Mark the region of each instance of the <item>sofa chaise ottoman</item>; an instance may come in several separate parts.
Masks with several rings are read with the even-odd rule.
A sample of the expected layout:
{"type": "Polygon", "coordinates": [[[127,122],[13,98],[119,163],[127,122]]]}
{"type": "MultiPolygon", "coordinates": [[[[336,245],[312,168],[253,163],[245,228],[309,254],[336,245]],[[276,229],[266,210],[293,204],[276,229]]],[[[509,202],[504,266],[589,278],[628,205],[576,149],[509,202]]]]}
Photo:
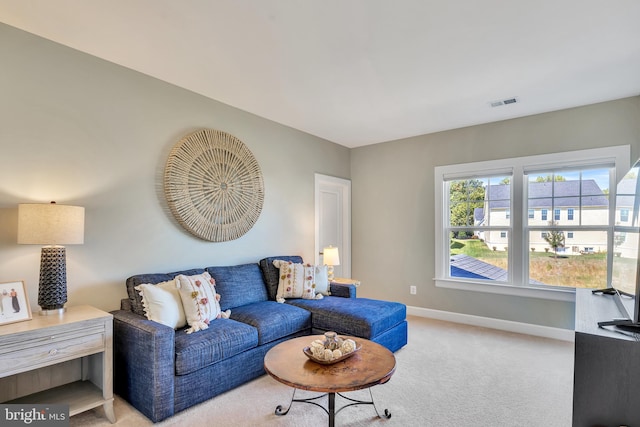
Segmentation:
{"type": "Polygon", "coordinates": [[[128,298],[122,300],[120,310],[113,311],[114,319],[114,391],[151,420],[157,422],[185,409],[243,384],[264,374],[263,359],[267,351],[280,342],[299,336],[323,333],[328,330],[373,340],[395,352],[407,343],[406,306],[397,302],[381,301],[356,297],[356,288],[352,285],[331,284],[331,295],[318,300],[287,299],[285,303],[275,302],[278,283],[278,269],[272,264],[275,259],[302,264],[302,257],[294,256],[267,257],[258,263],[232,266],[218,266],[157,274],[140,274],[128,278],[126,282],[128,298]],[[176,328],[148,319],[138,287],[166,283],[181,275],[194,277],[207,272],[215,281],[215,290],[220,296],[219,304],[222,311],[230,310],[230,318],[219,318],[211,321],[206,329],[191,333],[187,327],[176,328]]]}

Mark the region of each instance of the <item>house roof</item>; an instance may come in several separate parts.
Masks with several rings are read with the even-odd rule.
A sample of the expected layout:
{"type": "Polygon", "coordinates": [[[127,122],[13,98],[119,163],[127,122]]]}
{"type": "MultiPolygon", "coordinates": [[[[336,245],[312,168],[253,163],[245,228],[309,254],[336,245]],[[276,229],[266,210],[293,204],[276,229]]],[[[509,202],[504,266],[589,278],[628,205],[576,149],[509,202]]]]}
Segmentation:
{"type": "Polygon", "coordinates": [[[455,277],[474,278],[486,279],[500,281],[508,281],[508,276],[507,271],[503,269],[466,255],[458,254],[460,255],[452,255],[450,259],[451,276],[455,277]]]}
{"type": "MultiPolygon", "coordinates": [[[[580,206],[585,207],[609,207],[609,197],[600,188],[595,180],[589,179],[587,180],[575,180],[548,182],[535,182],[529,183],[528,194],[529,201],[528,206],[534,209],[546,208],[551,209],[553,200],[553,207],[558,208],[576,207],[580,206]]],[[[507,209],[510,205],[510,184],[498,184],[488,186],[489,205],[490,209],[507,209]]]]}
{"type": "MultiPolygon", "coordinates": [[[[450,256],[450,273],[451,277],[467,278],[474,279],[483,279],[499,281],[508,281],[508,271],[470,256],[462,254],[450,256]]],[[[531,279],[529,283],[536,285],[544,285],[544,283],[531,279]]]]}

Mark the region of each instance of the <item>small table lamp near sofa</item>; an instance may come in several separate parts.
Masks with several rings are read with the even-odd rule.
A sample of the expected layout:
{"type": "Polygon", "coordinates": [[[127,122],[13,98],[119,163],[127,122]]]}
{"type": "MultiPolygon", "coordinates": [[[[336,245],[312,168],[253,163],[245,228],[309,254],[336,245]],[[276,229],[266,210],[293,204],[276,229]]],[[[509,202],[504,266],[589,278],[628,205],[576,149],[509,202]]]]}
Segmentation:
{"type": "Polygon", "coordinates": [[[330,246],[323,249],[323,263],[328,266],[328,280],[331,281],[334,279],[334,266],[340,265],[339,252],[337,247],[330,246]]]}
{"type": "Polygon", "coordinates": [[[36,244],[47,245],[42,247],[38,299],[38,304],[42,309],[41,314],[57,314],[64,311],[64,305],[67,301],[66,260],[65,244],[84,244],[84,207],[61,205],[52,202],[48,204],[18,204],[18,244],[36,244]]]}

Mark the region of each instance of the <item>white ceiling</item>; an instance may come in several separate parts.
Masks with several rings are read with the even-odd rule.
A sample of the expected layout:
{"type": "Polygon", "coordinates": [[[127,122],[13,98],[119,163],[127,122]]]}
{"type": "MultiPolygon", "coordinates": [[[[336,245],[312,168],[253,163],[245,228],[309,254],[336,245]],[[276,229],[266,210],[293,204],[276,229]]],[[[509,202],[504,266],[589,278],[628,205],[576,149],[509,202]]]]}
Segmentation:
{"type": "Polygon", "coordinates": [[[640,0],[203,0],[0,0],[0,21],[54,41],[138,71],[227,104],[348,147],[353,147],[627,97],[640,94],[640,0]],[[492,108],[489,102],[517,97],[518,103],[492,108]]]}

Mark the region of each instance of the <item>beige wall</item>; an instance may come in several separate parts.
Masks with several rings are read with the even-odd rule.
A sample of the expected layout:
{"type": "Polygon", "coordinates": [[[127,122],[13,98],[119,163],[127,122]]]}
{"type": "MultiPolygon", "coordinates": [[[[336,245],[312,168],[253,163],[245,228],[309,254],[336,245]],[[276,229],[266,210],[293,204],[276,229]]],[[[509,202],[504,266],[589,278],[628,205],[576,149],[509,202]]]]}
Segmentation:
{"type": "Polygon", "coordinates": [[[351,153],[351,169],[353,200],[353,275],[363,282],[358,295],[401,301],[412,306],[567,328],[573,328],[574,307],[572,303],[436,288],[434,284],[434,167],[445,165],[627,144],[632,146],[632,163],[640,154],[640,96],[616,101],[489,124],[470,127],[354,149],[351,153]],[[410,285],[417,286],[417,295],[409,295],[410,285]]]}
{"type": "Polygon", "coordinates": [[[67,246],[67,257],[69,305],[91,304],[106,310],[116,309],[125,294],[124,281],[130,274],[173,271],[184,268],[254,262],[265,256],[300,253],[306,260],[314,260],[314,172],[349,178],[349,149],[241,111],[157,80],[0,24],[0,166],[0,282],[26,280],[32,309],[37,309],[40,246],[16,245],[17,203],[51,201],[84,206],[86,210],[85,245],[67,246]],[[162,193],[161,178],[169,150],[182,136],[201,128],[214,128],[233,134],[247,145],[258,161],[264,175],[265,199],[262,214],[253,228],[238,240],[222,243],[205,242],[191,236],[172,220],[162,193]]]}

